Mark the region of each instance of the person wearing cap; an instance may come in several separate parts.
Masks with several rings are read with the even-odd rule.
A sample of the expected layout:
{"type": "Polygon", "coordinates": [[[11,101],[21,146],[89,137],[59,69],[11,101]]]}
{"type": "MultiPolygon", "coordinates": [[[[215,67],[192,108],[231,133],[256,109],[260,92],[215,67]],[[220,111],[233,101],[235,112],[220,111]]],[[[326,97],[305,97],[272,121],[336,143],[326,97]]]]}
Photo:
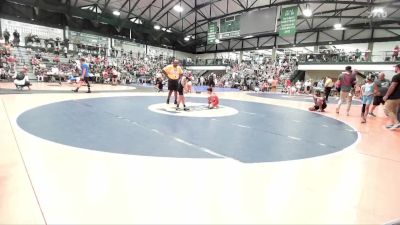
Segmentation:
{"type": "Polygon", "coordinates": [[[349,112],[351,107],[352,99],[352,93],[353,88],[356,83],[356,75],[354,74],[359,73],[355,70],[352,70],[351,66],[346,66],[345,71],[340,75],[338,79],[340,82],[340,98],[336,109],[336,113],[339,114],[341,105],[345,102],[347,103],[347,116],[349,116],[349,112]]]}
{"type": "Polygon", "coordinates": [[[391,130],[394,130],[400,128],[400,123],[398,118],[397,118],[400,106],[400,64],[396,64],[395,69],[396,75],[393,76],[391,83],[387,92],[383,99],[386,103],[385,104],[385,109],[389,117],[391,124],[385,127],[391,130]]]}
{"type": "Polygon", "coordinates": [[[181,67],[179,66],[179,62],[178,60],[174,60],[172,65],[167,65],[169,66],[164,67],[162,71],[164,75],[168,78],[168,91],[169,89],[168,97],[166,103],[169,104],[170,98],[172,94],[172,92],[174,92],[175,100],[174,104],[177,104],[177,99],[178,83],[179,77],[183,75],[183,71],[181,67]]]}
{"type": "Polygon", "coordinates": [[[84,62],[86,61],[85,58],[81,58],[80,60],[81,68],[82,72],[80,81],[77,88],[74,90],[72,91],[74,92],[78,92],[79,89],[82,85],[84,81],[87,84],[88,90],[86,93],[91,93],[89,81],[89,77],[90,69],[88,64],[84,62]]]}
{"type": "Polygon", "coordinates": [[[361,123],[366,123],[366,119],[369,112],[369,108],[372,103],[374,94],[374,85],[373,80],[374,80],[372,76],[368,76],[365,84],[361,87],[362,97],[362,104],[361,123]]]}

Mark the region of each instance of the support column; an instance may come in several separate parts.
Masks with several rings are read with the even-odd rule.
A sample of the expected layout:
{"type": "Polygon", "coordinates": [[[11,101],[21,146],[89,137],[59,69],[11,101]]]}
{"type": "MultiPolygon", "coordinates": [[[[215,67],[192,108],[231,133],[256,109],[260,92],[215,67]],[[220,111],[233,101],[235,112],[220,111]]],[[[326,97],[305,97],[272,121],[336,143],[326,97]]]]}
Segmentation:
{"type": "Polygon", "coordinates": [[[368,49],[366,50],[367,52],[365,55],[366,58],[365,59],[366,61],[371,62],[372,60],[373,44],[374,44],[373,42],[369,42],[368,45],[368,49]]]}
{"type": "Polygon", "coordinates": [[[313,53],[319,53],[319,46],[314,46],[314,50],[313,53]]]}
{"type": "Polygon", "coordinates": [[[67,26],[63,27],[63,37],[64,41],[67,39],[69,39],[69,28],[70,27],[67,26]]]}
{"type": "Polygon", "coordinates": [[[273,47],[272,52],[272,57],[271,55],[272,59],[272,62],[275,63],[276,61],[276,47],[273,47]]]}
{"type": "Polygon", "coordinates": [[[3,37],[2,32],[3,32],[1,24],[1,21],[4,20],[0,18],[0,37],[3,37]]]}
{"type": "Polygon", "coordinates": [[[241,50],[240,53],[238,61],[238,63],[241,63],[243,59],[243,50],[241,50]]]}

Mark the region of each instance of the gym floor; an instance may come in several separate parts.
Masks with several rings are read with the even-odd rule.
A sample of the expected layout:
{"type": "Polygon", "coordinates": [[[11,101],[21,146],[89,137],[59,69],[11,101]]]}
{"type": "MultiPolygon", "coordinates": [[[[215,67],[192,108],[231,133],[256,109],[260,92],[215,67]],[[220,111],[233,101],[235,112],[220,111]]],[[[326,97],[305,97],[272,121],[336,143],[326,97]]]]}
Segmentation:
{"type": "Polygon", "coordinates": [[[244,92],[219,92],[221,108],[206,110],[206,94],[187,94],[189,112],[175,110],[174,106],[165,104],[166,93],[155,93],[153,89],[141,87],[94,85],[92,94],[86,94],[83,86],[80,93],[72,93],[67,85],[35,83],[31,91],[18,91],[9,83],[0,83],[0,168],[0,224],[114,224],[151,223],[209,223],[338,224],[381,224],[399,218],[400,187],[400,130],[390,131],[384,127],[387,122],[381,105],[377,110],[377,118],[369,117],[366,124],[360,124],[360,104],[353,105],[350,115],[336,114],[334,102],[328,104],[327,113],[307,112],[312,103],[305,97],[293,99],[284,97],[254,96],[244,92]]]}

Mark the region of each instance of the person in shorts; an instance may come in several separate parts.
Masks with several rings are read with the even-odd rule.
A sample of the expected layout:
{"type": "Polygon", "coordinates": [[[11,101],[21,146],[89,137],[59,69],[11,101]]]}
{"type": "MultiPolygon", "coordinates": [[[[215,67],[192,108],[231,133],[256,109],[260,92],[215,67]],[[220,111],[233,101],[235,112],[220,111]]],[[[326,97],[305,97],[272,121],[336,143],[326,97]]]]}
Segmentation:
{"type": "Polygon", "coordinates": [[[172,92],[174,92],[175,100],[174,104],[177,104],[177,99],[178,83],[179,77],[183,75],[183,71],[181,67],[179,66],[179,62],[178,60],[174,60],[172,65],[167,65],[169,66],[164,67],[162,71],[164,75],[168,78],[168,91],[169,89],[168,97],[166,103],[169,104],[170,98],[172,94],[172,92]]]}
{"type": "Polygon", "coordinates": [[[385,101],[383,101],[383,96],[385,96],[387,92],[390,85],[390,80],[386,79],[385,80],[385,75],[382,71],[380,74],[379,72],[378,79],[373,83],[375,83],[374,88],[374,96],[373,105],[369,114],[370,115],[374,117],[377,116],[373,113],[375,109],[375,108],[381,104],[384,105],[385,103],[385,101]]]}
{"type": "Polygon", "coordinates": [[[84,61],[86,61],[85,58],[81,58],[80,61],[82,72],[80,81],[77,87],[73,92],[78,92],[79,88],[81,87],[83,83],[86,83],[88,90],[86,93],[91,93],[89,79],[90,68],[88,64],[84,61]]]}
{"type": "Polygon", "coordinates": [[[366,123],[366,119],[369,112],[369,108],[373,101],[374,97],[374,84],[373,80],[374,80],[372,76],[368,76],[367,79],[366,83],[361,87],[362,97],[362,106],[361,119],[361,123],[366,123]]]}
{"type": "Polygon", "coordinates": [[[187,83],[189,80],[189,78],[185,76],[181,75],[178,81],[178,85],[177,90],[179,95],[177,100],[176,109],[177,110],[179,110],[179,106],[182,102],[184,109],[184,111],[188,111],[189,109],[186,107],[184,93],[184,89],[187,84],[187,83]]]}
{"type": "Polygon", "coordinates": [[[400,123],[398,117],[399,112],[400,108],[400,64],[397,64],[395,67],[396,76],[395,74],[392,79],[391,84],[386,94],[383,98],[385,102],[385,109],[389,117],[391,124],[385,127],[391,130],[395,130],[400,128],[400,123]]]}

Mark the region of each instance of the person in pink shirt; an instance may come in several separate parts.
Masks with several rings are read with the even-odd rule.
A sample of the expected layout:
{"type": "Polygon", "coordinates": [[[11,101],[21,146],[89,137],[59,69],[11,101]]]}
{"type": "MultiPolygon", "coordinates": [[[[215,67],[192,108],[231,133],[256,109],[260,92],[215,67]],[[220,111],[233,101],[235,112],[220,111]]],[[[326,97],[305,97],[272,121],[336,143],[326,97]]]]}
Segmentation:
{"type": "Polygon", "coordinates": [[[272,87],[271,90],[272,92],[276,92],[278,83],[278,79],[275,77],[272,82],[271,87],[272,87]]]}

